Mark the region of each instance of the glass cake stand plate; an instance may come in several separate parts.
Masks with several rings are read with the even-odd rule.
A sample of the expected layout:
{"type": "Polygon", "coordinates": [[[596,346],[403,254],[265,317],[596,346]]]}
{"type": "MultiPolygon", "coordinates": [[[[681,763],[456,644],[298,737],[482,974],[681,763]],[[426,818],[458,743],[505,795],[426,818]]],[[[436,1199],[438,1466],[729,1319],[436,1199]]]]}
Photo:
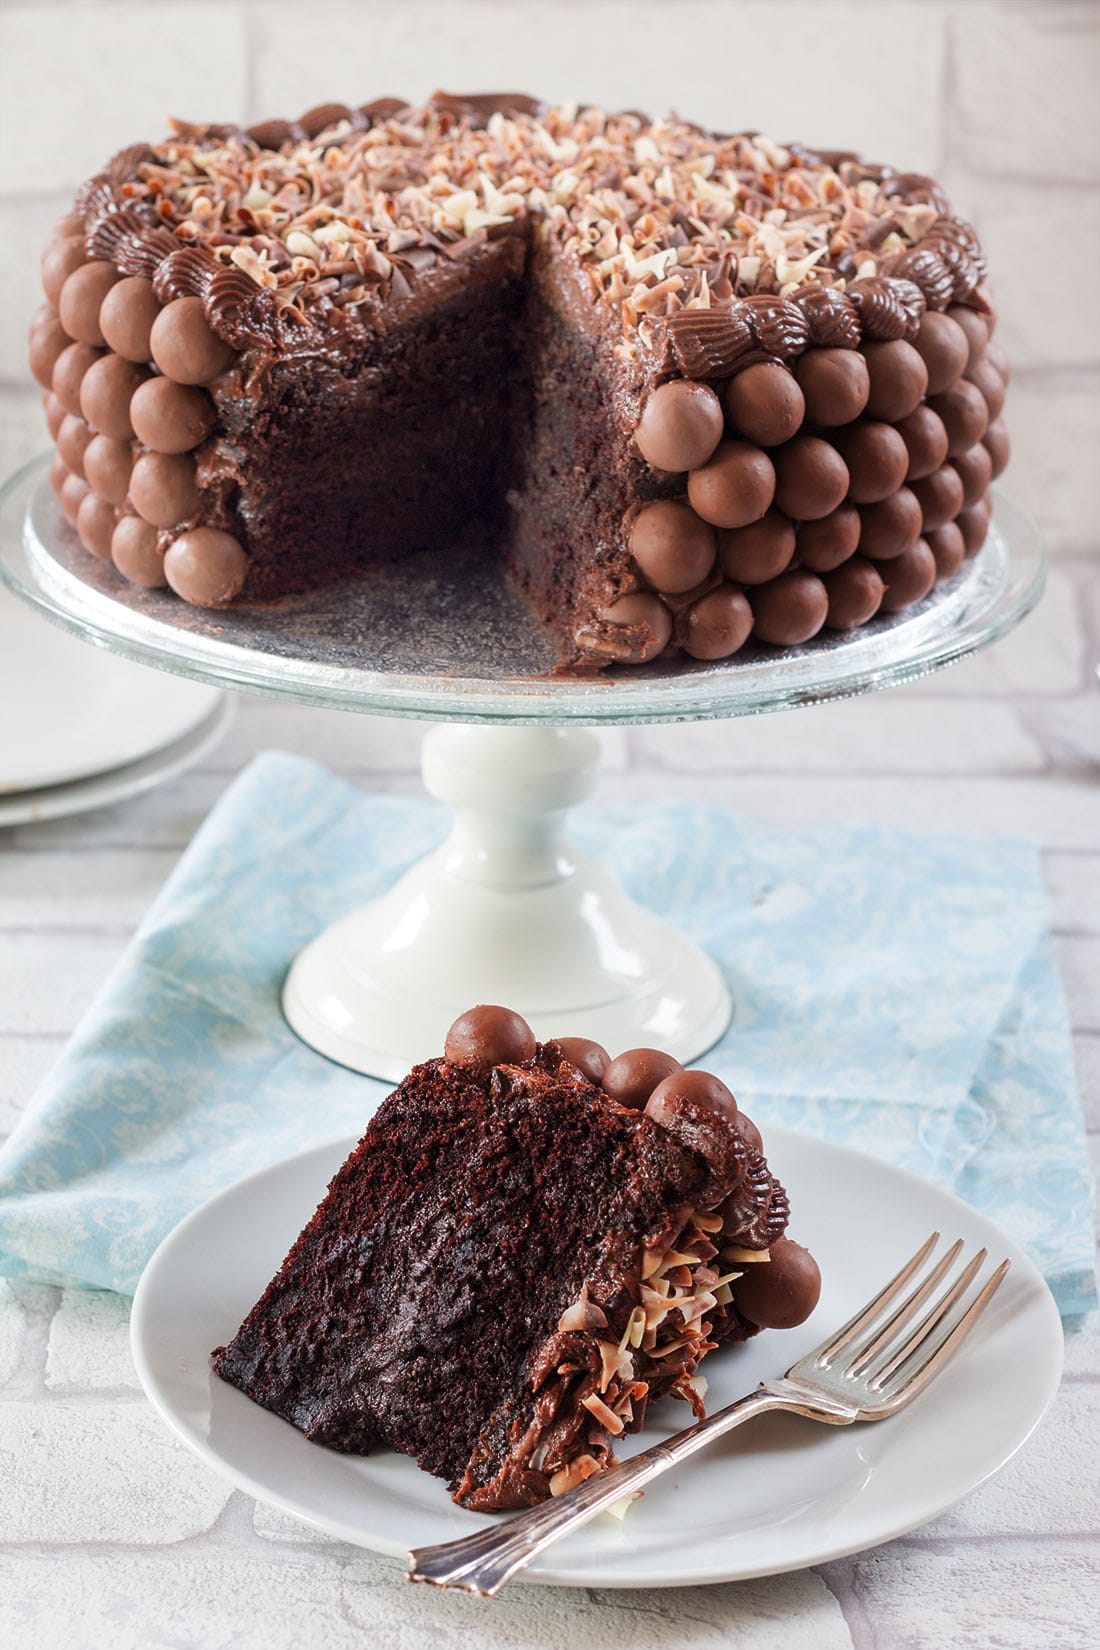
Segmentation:
{"type": "MultiPolygon", "coordinates": [[[[830,1560],[892,1539],[942,1513],[1004,1466],[1036,1428],[1059,1385],[1064,1342],[1056,1305],[1037,1270],[1016,1243],[956,1197],[878,1159],[807,1135],[767,1128],[768,1160],[790,1193],[795,1235],[815,1252],[824,1279],[821,1302],[807,1324],[712,1353],[704,1366],[712,1412],[783,1371],[862,1305],[933,1229],[1013,1263],[1003,1286],[964,1348],[924,1394],[893,1419],[870,1425],[830,1428],[787,1415],[770,1414],[719,1441],[652,1485],[621,1521],[602,1516],[534,1562],[523,1581],[591,1587],[682,1586],[772,1574],[830,1560]]],[[[304,1153],[240,1181],[185,1219],[162,1243],[140,1279],[131,1320],[132,1355],[145,1392],[167,1423],[200,1458],[252,1496],[341,1540],[404,1559],[409,1549],[469,1535],[494,1520],[456,1507],[444,1484],[388,1450],[358,1458],[321,1447],[211,1374],[210,1351],[229,1340],[265,1287],[356,1140],[341,1140],[304,1153]]],[[[645,1431],[616,1445],[623,1457],[653,1445],[691,1421],[686,1406],[668,1399],[649,1413],[645,1431]]]]}
{"type": "Polygon", "coordinates": [[[202,681],[325,707],[434,721],[422,747],[425,785],[456,812],[451,838],[378,901],[347,916],[308,945],[290,971],[283,999],[288,1021],[307,1043],[350,1068],[395,1081],[416,1061],[439,1051],[452,1018],[474,1002],[504,1002],[524,1013],[540,1038],[562,1032],[593,1037],[613,1050],[655,1043],[687,1062],[713,1044],[728,1025],[733,1005],[718,969],[690,939],[627,899],[609,874],[580,855],[564,833],[564,812],[592,792],[600,747],[588,727],[740,716],[822,702],[912,680],[997,641],[1033,607],[1042,591],[1045,561],[1035,531],[1017,507],[999,497],[987,547],[919,606],[846,635],[829,634],[798,650],[753,649],[714,665],[682,660],[585,676],[554,676],[551,643],[490,560],[446,551],[419,555],[305,596],[214,611],[191,608],[167,592],[136,588],[82,549],[54,499],[41,458],[20,471],[0,494],[0,576],[39,611],[96,646],[202,681]]]}

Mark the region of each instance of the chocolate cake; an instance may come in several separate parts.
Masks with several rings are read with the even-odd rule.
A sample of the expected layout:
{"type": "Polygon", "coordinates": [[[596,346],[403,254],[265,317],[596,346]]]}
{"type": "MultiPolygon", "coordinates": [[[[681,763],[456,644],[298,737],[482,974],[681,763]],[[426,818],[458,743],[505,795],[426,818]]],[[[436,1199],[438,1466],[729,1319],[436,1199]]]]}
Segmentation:
{"type": "Polygon", "coordinates": [[[335,104],[248,128],[177,123],[166,141],[127,148],[81,188],[43,254],[44,303],[32,322],[31,359],[58,448],[53,483],[83,545],[129,579],[204,606],[273,599],[431,548],[468,546],[496,562],[553,634],[563,668],[639,663],[679,651],[707,661],[732,656],[748,638],[785,647],[917,602],[982,546],[990,519],[989,484],[1008,459],[1001,413],[1007,378],[978,239],[931,179],[835,153],[587,107],[547,108],[524,96],[438,96],[419,108],[388,98],[355,109],[335,104]]]}
{"type": "Polygon", "coordinates": [[[565,1038],[539,1046],[523,1019],[505,1009],[482,1006],[460,1017],[448,1034],[444,1057],[415,1068],[383,1104],[276,1275],[229,1345],[212,1355],[216,1373],[317,1442],[353,1454],[388,1445],[448,1482],[457,1503],[480,1511],[526,1505],[560,1493],[611,1463],[613,1439],[640,1427],[648,1404],[672,1392],[703,1414],[702,1358],[717,1345],[804,1321],[818,1300],[820,1276],[809,1252],[785,1237],[789,1201],[764,1159],[759,1134],[720,1080],[647,1048],[614,1059],[592,1041],[565,1038]]]}

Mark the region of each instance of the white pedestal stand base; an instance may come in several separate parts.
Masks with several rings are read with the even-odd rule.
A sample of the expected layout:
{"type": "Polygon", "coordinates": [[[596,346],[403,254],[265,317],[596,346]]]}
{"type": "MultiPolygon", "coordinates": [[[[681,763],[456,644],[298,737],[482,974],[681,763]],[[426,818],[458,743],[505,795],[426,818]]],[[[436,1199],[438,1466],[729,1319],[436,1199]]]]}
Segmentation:
{"type": "Polygon", "coordinates": [[[312,942],[293,963],[284,991],[283,1008],[292,1029],[319,1052],[355,1070],[396,1082],[414,1063],[441,1053],[446,1032],[456,1015],[480,1002],[502,1004],[523,1014],[540,1040],[567,1035],[592,1036],[615,1054],[631,1047],[655,1044],[686,1062],[701,1055],[723,1033],[733,1012],[728,990],[716,965],[686,937],[627,898],[610,875],[574,848],[564,832],[564,812],[592,790],[600,746],[592,733],[575,729],[441,725],[425,735],[422,758],[425,787],[456,810],[453,829],[445,844],[406,874],[385,896],[340,921],[312,942]]]}

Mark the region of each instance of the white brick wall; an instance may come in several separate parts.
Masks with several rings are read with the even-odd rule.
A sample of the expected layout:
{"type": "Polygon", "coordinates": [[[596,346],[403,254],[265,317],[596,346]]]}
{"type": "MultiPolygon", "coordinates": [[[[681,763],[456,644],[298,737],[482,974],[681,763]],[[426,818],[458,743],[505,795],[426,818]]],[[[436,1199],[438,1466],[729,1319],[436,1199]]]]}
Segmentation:
{"type": "MultiPolygon", "coordinates": [[[[1084,0],[591,0],[518,0],[105,0],[4,0],[0,7],[0,199],[6,231],[0,329],[0,475],[41,449],[44,429],[24,365],[25,317],[37,301],[38,246],[78,182],[120,145],[163,130],[164,117],[292,115],[323,99],[508,86],[661,109],[833,143],[939,173],[984,231],[994,265],[1004,336],[1018,365],[1008,410],[1016,452],[1006,486],[1034,516],[1057,561],[1040,612],[990,653],[908,689],[782,718],[613,734],[604,787],[618,797],[681,793],[778,820],[846,818],[1036,837],[1043,845],[1094,1158],[1100,1152],[1100,723],[1093,667],[1100,654],[1100,590],[1096,570],[1100,493],[1100,326],[1095,291],[1100,215],[1100,10],[1084,0]]],[[[323,1538],[224,1486],[166,1433],[140,1396],[128,1353],[125,1304],[112,1297],[0,1281],[0,1644],[22,1650],[111,1645],[120,1650],[329,1650],[594,1646],[734,1646],[762,1650],[1083,1650],[1097,1616],[1095,1462],[1100,1441],[1100,1318],[1069,1337],[1065,1387],[1040,1433],[1003,1475],[945,1518],[879,1552],[759,1583],[678,1593],[508,1592],[494,1607],[405,1588],[396,1565],[323,1538]]],[[[407,726],[252,701],[204,767],[128,806],[6,834],[0,846],[0,1138],[6,1135],[201,817],[252,752],[272,745],[301,750],[378,789],[416,787],[415,750],[407,726]]]]}

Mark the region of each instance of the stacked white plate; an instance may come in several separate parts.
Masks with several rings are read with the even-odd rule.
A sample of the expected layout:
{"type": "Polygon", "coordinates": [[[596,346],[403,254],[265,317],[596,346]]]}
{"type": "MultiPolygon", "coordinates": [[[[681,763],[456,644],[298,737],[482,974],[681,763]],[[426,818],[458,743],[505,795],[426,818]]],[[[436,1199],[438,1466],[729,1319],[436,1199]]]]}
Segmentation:
{"type": "Polygon", "coordinates": [[[220,691],[138,665],[81,641],[46,622],[0,585],[0,826],[28,823],[104,806],[145,791],[200,759],[224,733],[232,709],[220,691]]]}

